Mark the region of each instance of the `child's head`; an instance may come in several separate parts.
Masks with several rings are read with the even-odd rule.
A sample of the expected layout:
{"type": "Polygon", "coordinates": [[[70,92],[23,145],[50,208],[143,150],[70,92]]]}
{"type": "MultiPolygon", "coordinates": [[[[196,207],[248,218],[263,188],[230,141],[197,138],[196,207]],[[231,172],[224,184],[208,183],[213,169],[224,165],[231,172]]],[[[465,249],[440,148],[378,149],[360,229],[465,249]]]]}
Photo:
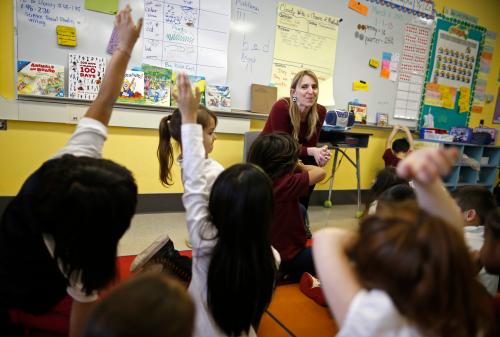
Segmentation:
{"type": "Polygon", "coordinates": [[[62,262],[64,272],[70,277],[71,273],[80,273],[85,292],[102,289],[115,278],[117,246],[120,239],[129,227],[137,203],[137,187],[130,170],[109,160],[67,155],[48,162],[41,168],[39,188],[33,202],[34,212],[32,216],[40,222],[42,232],[52,235],[55,243],[54,257],[62,262]]]}
{"type": "Polygon", "coordinates": [[[401,153],[405,154],[409,151],[410,147],[410,145],[407,139],[405,138],[401,138],[394,140],[392,144],[392,149],[395,154],[401,153]]]}
{"type": "MultiPolygon", "coordinates": [[[[181,127],[182,123],[180,109],[175,109],[172,114],[164,117],[161,121],[159,127],[159,143],[157,151],[157,156],[160,164],[159,173],[161,183],[166,186],[169,186],[173,184],[172,180],[171,169],[174,161],[173,154],[173,149],[171,139],[172,138],[176,141],[181,148],[182,143],[181,138],[181,127]]],[[[197,114],[197,124],[202,125],[203,131],[203,144],[207,155],[213,151],[213,144],[216,139],[215,130],[217,123],[217,117],[214,112],[210,111],[204,106],[200,105],[197,114]]]]}
{"type": "Polygon", "coordinates": [[[464,219],[468,225],[477,225],[475,226],[483,225],[487,218],[490,212],[496,208],[496,203],[492,194],[486,187],[473,185],[463,186],[459,187],[454,191],[452,193],[453,198],[455,199],[462,212],[464,219]]]}
{"type": "Polygon", "coordinates": [[[386,190],[382,193],[380,195],[378,199],[377,207],[377,211],[382,209],[386,207],[393,207],[399,203],[404,203],[412,201],[416,202],[416,195],[414,189],[406,183],[401,183],[403,184],[398,184],[391,187],[386,190]]]}
{"type": "Polygon", "coordinates": [[[273,197],[272,182],[262,169],[252,164],[237,164],[223,171],[217,178],[212,188],[209,199],[209,210],[212,224],[216,229],[216,242],[211,255],[207,281],[207,303],[214,320],[226,335],[239,335],[259,320],[271,300],[276,270],[276,266],[271,247],[270,230],[273,213],[273,197]]]}
{"type": "Polygon", "coordinates": [[[132,337],[192,337],[194,321],[194,304],[183,286],[178,282],[162,274],[143,273],[145,274],[133,278],[114,290],[100,302],[90,316],[82,337],[119,337],[123,336],[132,337]]]}
{"type": "Polygon", "coordinates": [[[276,133],[262,134],[253,142],[250,148],[247,160],[249,162],[259,166],[266,172],[273,181],[289,173],[293,172],[297,165],[299,157],[299,151],[300,147],[297,141],[287,133],[275,132],[276,133]]]}
{"type": "Polygon", "coordinates": [[[382,193],[391,187],[397,185],[402,184],[409,185],[408,181],[398,176],[394,167],[387,167],[379,171],[372,186],[370,190],[372,199],[374,200],[378,198],[382,193]]]}
{"type": "Polygon", "coordinates": [[[489,215],[485,223],[484,243],[481,250],[481,260],[487,272],[493,274],[500,275],[500,208],[496,207],[489,215]]]}
{"type": "Polygon", "coordinates": [[[488,296],[476,280],[473,265],[461,232],[455,227],[419,209],[415,202],[410,201],[406,203],[399,203],[392,208],[386,208],[374,215],[366,218],[360,223],[359,239],[350,252],[361,282],[366,289],[381,289],[389,295],[401,314],[422,329],[422,335],[443,336],[474,336],[486,322],[485,317],[489,316],[488,296]]]}

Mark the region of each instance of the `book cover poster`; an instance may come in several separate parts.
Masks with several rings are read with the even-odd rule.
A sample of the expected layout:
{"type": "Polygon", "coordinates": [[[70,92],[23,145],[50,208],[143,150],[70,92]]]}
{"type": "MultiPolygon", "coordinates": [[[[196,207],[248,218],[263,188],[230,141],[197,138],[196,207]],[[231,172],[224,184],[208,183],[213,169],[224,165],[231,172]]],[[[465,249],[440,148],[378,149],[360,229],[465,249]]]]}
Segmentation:
{"type": "MultiPolygon", "coordinates": [[[[202,76],[188,75],[189,80],[192,86],[194,93],[194,91],[197,87],[201,93],[200,104],[204,105],[205,103],[205,94],[206,84],[205,77],[202,76]]],[[[172,94],[177,94],[176,93],[177,91],[176,84],[176,79],[177,73],[173,71],[172,80],[172,94]]],[[[172,95],[171,106],[176,107],[177,107],[177,103],[174,98],[173,100],[173,95],[172,95]]]]}
{"type": "Polygon", "coordinates": [[[18,94],[35,95],[58,97],[64,97],[64,66],[58,65],[26,61],[17,61],[18,81],[17,86],[18,94]]]}
{"type": "Polygon", "coordinates": [[[120,91],[120,94],[117,101],[123,103],[132,103],[143,104],[145,100],[144,95],[144,72],[135,70],[127,70],[124,77],[120,91]]]}
{"type": "Polygon", "coordinates": [[[230,90],[228,86],[217,86],[207,85],[206,90],[206,104],[207,108],[214,110],[227,111],[231,111],[231,97],[230,90]]]}
{"type": "Polygon", "coordinates": [[[167,68],[153,66],[151,65],[143,64],[142,69],[144,72],[144,76],[145,80],[144,87],[145,103],[147,104],[163,106],[170,106],[171,98],[171,88],[172,70],[167,68]]]}
{"type": "Polygon", "coordinates": [[[98,93],[104,76],[106,62],[104,57],[101,57],[69,53],[69,73],[68,77],[69,85],[68,83],[69,98],[92,100],[94,100],[98,93]]]}

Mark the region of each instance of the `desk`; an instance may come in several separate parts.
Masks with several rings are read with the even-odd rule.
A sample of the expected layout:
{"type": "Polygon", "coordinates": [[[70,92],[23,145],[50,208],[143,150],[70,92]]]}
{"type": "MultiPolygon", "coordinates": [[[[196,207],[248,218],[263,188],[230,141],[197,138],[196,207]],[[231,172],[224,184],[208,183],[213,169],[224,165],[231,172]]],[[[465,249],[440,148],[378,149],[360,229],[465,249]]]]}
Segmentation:
{"type": "Polygon", "coordinates": [[[361,206],[360,174],[360,156],[359,154],[360,148],[364,148],[368,147],[369,137],[373,134],[365,133],[360,133],[345,131],[330,130],[326,127],[323,127],[319,137],[319,143],[327,143],[334,152],[330,182],[329,187],[328,198],[324,203],[324,207],[332,207],[331,196],[335,174],[337,167],[338,153],[342,153],[349,162],[356,168],[357,188],[357,202],[358,210],[356,213],[356,217],[360,217],[362,213],[361,206]],[[348,148],[354,148],[356,157],[354,162],[345,151],[348,148]]]}

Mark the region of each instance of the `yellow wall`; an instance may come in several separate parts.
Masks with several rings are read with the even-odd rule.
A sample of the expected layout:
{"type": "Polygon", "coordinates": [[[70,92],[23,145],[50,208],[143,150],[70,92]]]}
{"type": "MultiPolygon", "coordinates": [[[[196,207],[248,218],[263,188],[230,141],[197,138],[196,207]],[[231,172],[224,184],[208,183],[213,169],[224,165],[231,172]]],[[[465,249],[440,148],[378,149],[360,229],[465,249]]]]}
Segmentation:
{"type": "MultiPolygon", "coordinates": [[[[42,123],[15,121],[8,121],[8,131],[0,133],[0,196],[8,196],[15,195],[26,177],[65,144],[75,126],[50,123],[42,123]]],[[[156,130],[111,127],[109,138],[104,149],[104,156],[128,167],[134,174],[138,183],[140,193],[177,193],[182,191],[178,169],[174,173],[175,184],[167,190],[158,183],[158,166],[156,158],[157,134],[156,130]]],[[[497,16],[500,11],[500,0],[457,0],[451,1],[435,0],[437,12],[442,12],[443,6],[448,6],[480,18],[479,24],[498,33],[487,91],[496,95],[498,89],[497,77],[500,63],[500,21],[497,16]]],[[[14,67],[12,1],[0,1],[0,39],[0,95],[6,98],[14,98],[14,86],[12,82],[14,67]]],[[[368,149],[361,150],[361,188],[369,188],[376,173],[383,165],[381,158],[388,131],[360,129],[356,131],[373,133],[368,149]]],[[[226,167],[241,160],[243,148],[242,135],[219,134],[212,157],[226,167]]],[[[355,171],[345,158],[336,174],[335,189],[352,189],[356,187],[355,171]]],[[[484,119],[485,125],[491,126],[496,96],[494,102],[485,106],[483,114],[472,114],[469,126],[476,127],[480,119],[484,119]]],[[[251,128],[257,130],[263,127],[263,121],[252,121],[251,128]]],[[[320,189],[327,189],[329,185],[325,182],[316,187],[320,189]]],[[[354,150],[348,150],[349,155],[354,156],[354,150]]],[[[330,172],[331,163],[326,169],[330,172]]]]}

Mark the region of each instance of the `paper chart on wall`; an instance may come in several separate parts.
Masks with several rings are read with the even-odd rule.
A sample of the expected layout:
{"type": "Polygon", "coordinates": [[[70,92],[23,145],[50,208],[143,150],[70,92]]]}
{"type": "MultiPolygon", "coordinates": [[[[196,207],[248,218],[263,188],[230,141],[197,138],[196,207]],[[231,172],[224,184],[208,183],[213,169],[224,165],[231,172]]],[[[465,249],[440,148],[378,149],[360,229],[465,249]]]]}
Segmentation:
{"type": "Polygon", "coordinates": [[[339,18],[312,11],[307,9],[281,2],[278,4],[278,8],[275,43],[272,71],[272,83],[278,87],[278,97],[289,96],[289,87],[294,76],[298,72],[305,69],[313,70],[318,78],[320,90],[318,102],[326,106],[334,106],[333,93],[333,74],[339,22],[339,18]]]}
{"type": "Polygon", "coordinates": [[[474,70],[479,48],[479,42],[472,39],[467,39],[456,36],[444,31],[440,31],[436,45],[436,51],[433,64],[432,75],[433,82],[458,88],[463,86],[467,87],[471,87],[474,70]]]}
{"type": "Polygon", "coordinates": [[[204,76],[209,83],[216,84],[225,84],[227,73],[227,56],[229,36],[231,4],[230,0],[200,0],[195,3],[191,0],[171,0],[167,1],[155,0],[144,0],[144,24],[143,63],[169,68],[177,72],[185,72],[191,75],[204,76]]]}
{"type": "Polygon", "coordinates": [[[395,118],[409,119],[416,120],[420,109],[420,102],[425,76],[425,69],[427,61],[427,56],[431,33],[430,29],[424,27],[408,24],[405,28],[404,40],[399,79],[396,100],[396,105],[394,113],[395,118]]]}

